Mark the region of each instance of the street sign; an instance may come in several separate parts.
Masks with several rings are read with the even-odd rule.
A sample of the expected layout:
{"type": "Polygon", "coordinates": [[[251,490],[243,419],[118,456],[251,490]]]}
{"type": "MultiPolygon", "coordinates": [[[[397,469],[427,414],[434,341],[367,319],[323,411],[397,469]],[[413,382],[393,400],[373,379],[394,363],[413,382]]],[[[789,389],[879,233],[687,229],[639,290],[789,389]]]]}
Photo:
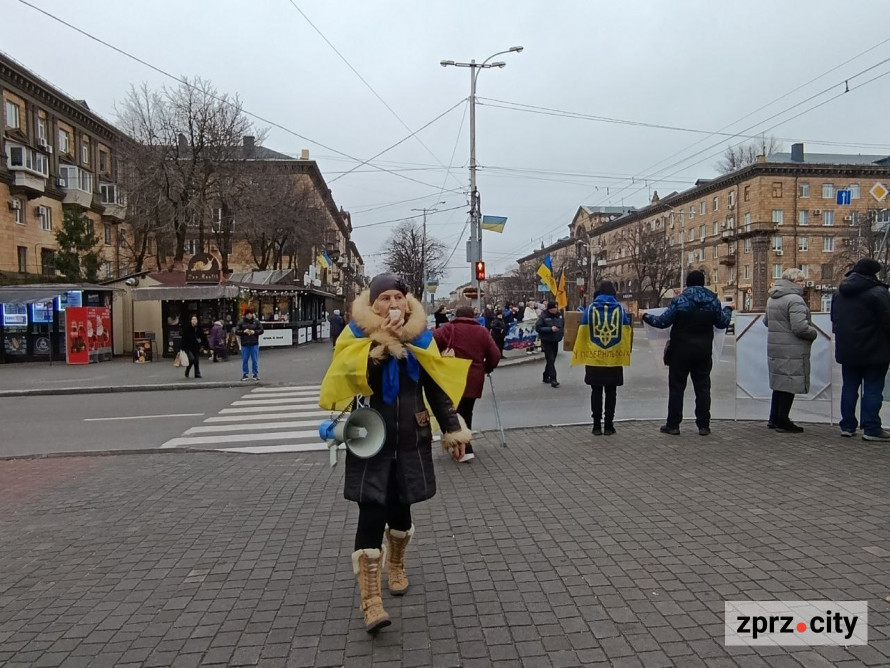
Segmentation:
{"type": "Polygon", "coordinates": [[[842,190],[836,190],[836,201],[838,205],[851,205],[851,190],[847,189],[842,190]]]}
{"type": "Polygon", "coordinates": [[[882,183],[876,183],[869,192],[879,202],[883,201],[890,192],[882,183]]]}

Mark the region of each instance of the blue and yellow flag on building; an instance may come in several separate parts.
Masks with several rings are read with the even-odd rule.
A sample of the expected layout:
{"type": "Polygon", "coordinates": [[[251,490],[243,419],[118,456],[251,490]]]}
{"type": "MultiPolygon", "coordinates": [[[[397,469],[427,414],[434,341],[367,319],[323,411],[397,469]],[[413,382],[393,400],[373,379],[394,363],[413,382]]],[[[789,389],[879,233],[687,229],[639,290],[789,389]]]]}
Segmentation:
{"type": "Polygon", "coordinates": [[[553,295],[558,294],[558,289],[554,274],[550,255],[547,255],[544,259],[543,264],[537,269],[537,274],[553,295]]]}
{"type": "Polygon", "coordinates": [[[326,250],[324,252],[318,255],[317,260],[320,265],[325,269],[329,268],[333,264],[331,259],[326,250]]]}
{"type": "Polygon", "coordinates": [[[503,233],[507,221],[507,217],[486,215],[483,215],[482,222],[482,229],[499,233],[503,233]]]}
{"type": "Polygon", "coordinates": [[[573,349],[571,366],[629,366],[631,358],[633,333],[631,317],[614,297],[607,295],[600,295],[583,313],[573,349]]]}

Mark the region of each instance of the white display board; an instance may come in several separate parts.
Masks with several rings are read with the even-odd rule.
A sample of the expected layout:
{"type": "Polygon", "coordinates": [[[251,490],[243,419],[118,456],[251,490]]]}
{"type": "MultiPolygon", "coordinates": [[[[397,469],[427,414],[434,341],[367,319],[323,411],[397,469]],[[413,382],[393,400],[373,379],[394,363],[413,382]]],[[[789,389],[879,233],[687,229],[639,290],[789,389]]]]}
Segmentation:
{"type": "Polygon", "coordinates": [[[263,333],[259,338],[259,347],[268,347],[293,346],[293,331],[288,328],[285,329],[265,329],[263,333]]]}
{"type": "Polygon", "coordinates": [[[330,323],[326,321],[321,326],[321,331],[320,338],[330,338],[330,323]]]}
{"type": "Polygon", "coordinates": [[[308,338],[309,329],[305,327],[299,329],[298,334],[298,344],[303,344],[307,342],[308,338]]]}

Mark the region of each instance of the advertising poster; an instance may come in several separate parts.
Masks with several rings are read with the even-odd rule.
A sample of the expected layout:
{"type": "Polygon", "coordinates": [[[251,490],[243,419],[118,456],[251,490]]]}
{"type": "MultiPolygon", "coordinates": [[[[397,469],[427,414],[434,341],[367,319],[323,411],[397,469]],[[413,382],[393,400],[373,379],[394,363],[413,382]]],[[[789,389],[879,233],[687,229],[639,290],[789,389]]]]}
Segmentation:
{"type": "Polygon", "coordinates": [[[511,323],[506,336],[504,350],[520,350],[535,347],[538,336],[535,327],[537,319],[511,323]]]}
{"type": "Polygon", "coordinates": [[[90,346],[91,354],[94,350],[101,361],[110,361],[112,358],[112,345],[110,315],[110,309],[106,307],[88,308],[88,320],[92,320],[94,327],[94,345],[90,346]]]}
{"type": "Polygon", "coordinates": [[[69,306],[66,310],[66,341],[67,345],[66,354],[68,364],[89,364],[89,352],[87,344],[87,322],[87,307],[73,307],[69,306]]]}

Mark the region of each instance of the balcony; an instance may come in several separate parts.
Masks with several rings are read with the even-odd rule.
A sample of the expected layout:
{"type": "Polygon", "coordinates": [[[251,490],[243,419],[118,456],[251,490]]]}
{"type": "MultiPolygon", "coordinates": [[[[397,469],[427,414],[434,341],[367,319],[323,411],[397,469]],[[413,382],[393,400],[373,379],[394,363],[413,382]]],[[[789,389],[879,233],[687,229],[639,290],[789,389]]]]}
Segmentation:
{"type": "Polygon", "coordinates": [[[126,214],[126,199],[120,188],[117,184],[102,182],[100,185],[100,201],[104,208],[103,216],[109,218],[119,221],[124,221],[126,214]]]}
{"type": "MultiPolygon", "coordinates": [[[[762,221],[741,225],[735,229],[735,234],[734,238],[741,239],[757,236],[771,235],[775,233],[777,228],[777,223],[762,221]]],[[[729,229],[723,233],[729,232],[729,229]]]]}
{"type": "Polygon", "coordinates": [[[49,161],[48,156],[27,146],[6,142],[7,168],[11,171],[13,176],[12,187],[13,193],[20,193],[30,197],[39,197],[44,193],[49,172],[49,161]]]}
{"type": "Polygon", "coordinates": [[[66,192],[62,203],[86,209],[91,208],[93,201],[93,184],[92,173],[73,166],[61,165],[58,185],[66,192]]]}
{"type": "Polygon", "coordinates": [[[736,254],[735,250],[731,250],[728,255],[719,258],[719,264],[729,266],[734,266],[736,263],[736,254]]]}

